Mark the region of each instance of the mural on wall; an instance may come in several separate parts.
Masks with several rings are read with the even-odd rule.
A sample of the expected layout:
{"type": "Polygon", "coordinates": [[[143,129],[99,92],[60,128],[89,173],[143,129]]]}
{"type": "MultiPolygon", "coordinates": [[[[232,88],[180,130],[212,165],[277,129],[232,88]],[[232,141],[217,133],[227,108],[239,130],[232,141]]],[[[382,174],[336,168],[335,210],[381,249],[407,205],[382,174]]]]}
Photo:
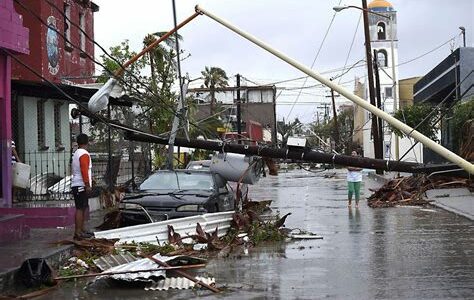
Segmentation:
{"type": "Polygon", "coordinates": [[[56,20],[54,16],[49,16],[47,20],[48,27],[47,34],[46,44],[47,48],[48,63],[48,67],[49,71],[52,75],[56,75],[59,70],[59,40],[57,31],[56,20]]]}

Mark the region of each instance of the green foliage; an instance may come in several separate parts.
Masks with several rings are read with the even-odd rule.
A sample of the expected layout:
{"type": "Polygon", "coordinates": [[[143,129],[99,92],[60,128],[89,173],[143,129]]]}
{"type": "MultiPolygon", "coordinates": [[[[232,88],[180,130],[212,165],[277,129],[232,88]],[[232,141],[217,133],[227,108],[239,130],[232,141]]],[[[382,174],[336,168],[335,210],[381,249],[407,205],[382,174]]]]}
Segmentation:
{"type": "Polygon", "coordinates": [[[251,224],[249,231],[249,235],[251,240],[254,245],[257,245],[263,242],[272,241],[282,241],[287,237],[282,232],[271,223],[261,223],[255,222],[251,224]]]}
{"type": "MultiPolygon", "coordinates": [[[[435,113],[431,114],[423,123],[421,123],[423,119],[427,117],[431,113],[433,109],[430,105],[424,104],[416,104],[414,105],[405,107],[397,111],[394,115],[394,117],[404,123],[413,128],[419,125],[416,130],[431,139],[437,142],[436,131],[437,133],[436,120],[439,114],[435,113]]],[[[390,126],[394,133],[398,135],[399,137],[403,137],[404,135],[401,131],[390,125],[390,126]]]]}
{"type": "Polygon", "coordinates": [[[462,102],[458,103],[454,106],[452,118],[453,126],[454,130],[453,131],[453,139],[455,144],[455,148],[458,149],[461,142],[463,138],[462,134],[464,126],[468,120],[474,120],[474,97],[469,100],[462,102]]]}
{"type": "Polygon", "coordinates": [[[218,67],[210,67],[206,66],[205,69],[201,73],[204,79],[204,85],[209,88],[214,89],[212,88],[227,87],[228,85],[228,78],[225,71],[222,69],[218,67]]]}
{"type": "MultiPolygon", "coordinates": [[[[338,151],[342,151],[346,154],[350,154],[353,147],[352,143],[352,139],[354,132],[354,119],[352,110],[343,110],[337,117],[337,121],[339,137],[338,141],[336,141],[336,147],[338,151]]],[[[312,124],[312,131],[320,138],[325,141],[328,139],[336,140],[336,129],[334,120],[333,118],[328,120],[328,122],[320,123],[316,122],[312,124]]],[[[319,138],[310,138],[309,141],[312,145],[321,145],[322,148],[325,148],[324,144],[320,142],[319,138]]]]}
{"type": "MultiPolygon", "coordinates": [[[[176,55],[173,48],[175,44],[174,35],[149,52],[127,68],[127,72],[124,72],[122,79],[127,84],[119,83],[128,95],[137,99],[137,108],[133,111],[127,107],[112,107],[111,118],[140,130],[147,131],[157,134],[162,134],[170,131],[178,96],[172,89],[176,76],[176,55]]],[[[114,73],[122,65],[137,54],[131,50],[127,39],[119,45],[110,48],[110,53],[120,64],[105,55],[101,55],[104,65],[114,73]]],[[[107,127],[101,123],[95,125],[91,135],[95,142],[96,151],[105,151],[107,147],[107,127]]],[[[128,146],[128,152],[133,151],[133,146],[123,139],[122,131],[112,131],[112,148],[118,151],[128,146]]],[[[152,145],[156,157],[152,160],[161,165],[166,155],[163,146],[152,145]]],[[[156,33],[152,35],[147,35],[144,39],[144,48],[154,42],[162,33],[156,33]]],[[[104,69],[97,82],[105,82],[113,75],[104,69]]],[[[146,151],[150,145],[142,146],[142,151],[146,151]]]]}
{"type": "Polygon", "coordinates": [[[166,255],[176,250],[173,246],[169,244],[157,245],[149,243],[143,242],[139,243],[133,242],[129,243],[126,243],[122,246],[129,252],[133,255],[153,255],[158,253],[161,255],[166,255]]]}
{"type": "Polygon", "coordinates": [[[277,125],[277,132],[281,134],[282,136],[282,146],[286,146],[287,141],[290,136],[302,134],[303,133],[302,128],[301,128],[303,124],[301,122],[297,117],[293,122],[286,123],[284,119],[283,122],[278,122],[277,125]]]}
{"type": "Polygon", "coordinates": [[[215,97],[215,89],[229,86],[228,85],[228,78],[225,71],[218,67],[208,67],[206,66],[204,71],[201,72],[204,79],[204,85],[210,89],[211,102],[210,105],[211,111],[211,115],[214,111],[214,105],[216,100],[215,97]]]}

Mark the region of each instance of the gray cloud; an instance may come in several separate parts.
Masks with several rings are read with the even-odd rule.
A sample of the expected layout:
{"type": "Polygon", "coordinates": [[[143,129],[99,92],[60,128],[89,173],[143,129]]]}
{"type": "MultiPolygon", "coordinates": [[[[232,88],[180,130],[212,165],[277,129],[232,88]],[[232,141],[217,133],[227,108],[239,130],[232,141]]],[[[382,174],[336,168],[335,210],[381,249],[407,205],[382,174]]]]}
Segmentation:
{"type": "MultiPolygon", "coordinates": [[[[291,1],[283,0],[237,1],[202,0],[199,5],[254,35],[295,59],[308,66],[312,63],[333,15],[332,7],[339,4],[339,0],[322,1],[308,0],[291,1]]],[[[183,72],[188,72],[191,77],[197,77],[205,66],[221,66],[230,76],[239,73],[262,84],[279,80],[302,76],[303,74],[225,28],[204,16],[200,16],[180,31],[184,39],[181,48],[193,55],[182,63],[183,72]]],[[[399,47],[399,62],[405,61],[427,52],[452,37],[459,34],[459,26],[464,26],[468,34],[467,41],[470,46],[474,40],[473,18],[474,14],[474,1],[468,0],[447,1],[441,0],[425,0],[411,1],[393,0],[391,2],[397,11],[399,47]]],[[[95,16],[95,35],[98,42],[107,47],[118,44],[125,39],[129,39],[132,47],[137,50],[141,48],[142,38],[149,32],[169,30],[173,27],[171,1],[155,1],[135,0],[132,7],[128,1],[95,0],[101,9],[95,16]]],[[[336,16],[327,38],[315,65],[318,72],[343,66],[361,12],[353,9],[339,12],[336,16]]],[[[400,78],[422,75],[432,68],[450,52],[450,45],[446,46],[416,61],[400,67],[399,72],[400,78]]],[[[363,31],[361,23],[348,63],[352,63],[364,57],[363,31]]],[[[297,116],[304,117],[304,121],[312,121],[316,105],[303,105],[298,102],[290,118],[297,116]]],[[[187,1],[176,1],[179,22],[193,13],[196,2],[187,1]]],[[[300,97],[300,101],[328,101],[328,98],[314,95],[324,95],[325,89],[305,90],[305,94],[300,97]]],[[[358,68],[345,75],[342,81],[350,81],[356,76],[365,76],[364,68],[358,68]]],[[[280,117],[287,116],[290,105],[280,105],[277,112],[280,117]]],[[[296,99],[294,90],[291,96],[280,97],[278,101],[291,102],[296,99]]],[[[361,6],[360,0],[346,0],[342,4],[361,6]]],[[[302,81],[285,84],[287,86],[298,86],[302,81]]],[[[457,38],[453,47],[458,47],[461,39],[457,38]]],[[[316,83],[311,78],[307,85],[316,83]]]]}

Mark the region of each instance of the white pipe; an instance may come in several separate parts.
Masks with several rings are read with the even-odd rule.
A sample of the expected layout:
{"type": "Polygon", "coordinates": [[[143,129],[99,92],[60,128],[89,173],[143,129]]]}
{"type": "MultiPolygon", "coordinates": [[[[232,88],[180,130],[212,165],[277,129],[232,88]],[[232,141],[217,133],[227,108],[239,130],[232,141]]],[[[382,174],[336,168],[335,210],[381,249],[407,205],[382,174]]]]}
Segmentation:
{"type": "Polygon", "coordinates": [[[296,68],[332,89],[336,91],[348,99],[386,121],[396,128],[405,133],[407,136],[412,137],[448,160],[458,165],[469,173],[474,175],[474,165],[425,136],[387,113],[370,104],[369,102],[355,95],[348,90],[325,78],[316,72],[294,60],[282,53],[266,44],[255,37],[239,29],[226,21],[207,11],[197,5],[195,8],[197,12],[204,14],[219,23],[245,38],[286,62],[296,68]]]}

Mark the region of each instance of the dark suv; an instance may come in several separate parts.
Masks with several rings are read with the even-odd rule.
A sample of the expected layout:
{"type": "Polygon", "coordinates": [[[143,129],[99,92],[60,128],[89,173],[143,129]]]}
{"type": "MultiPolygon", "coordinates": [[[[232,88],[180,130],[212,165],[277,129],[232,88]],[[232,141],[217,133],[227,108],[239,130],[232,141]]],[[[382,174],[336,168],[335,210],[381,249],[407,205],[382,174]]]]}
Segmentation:
{"type": "Polygon", "coordinates": [[[234,196],[226,181],[219,176],[208,171],[198,170],[161,170],[152,174],[141,184],[137,193],[126,196],[122,201],[120,205],[120,209],[122,217],[122,226],[128,226],[202,214],[210,212],[230,211],[234,209],[234,196]]]}

